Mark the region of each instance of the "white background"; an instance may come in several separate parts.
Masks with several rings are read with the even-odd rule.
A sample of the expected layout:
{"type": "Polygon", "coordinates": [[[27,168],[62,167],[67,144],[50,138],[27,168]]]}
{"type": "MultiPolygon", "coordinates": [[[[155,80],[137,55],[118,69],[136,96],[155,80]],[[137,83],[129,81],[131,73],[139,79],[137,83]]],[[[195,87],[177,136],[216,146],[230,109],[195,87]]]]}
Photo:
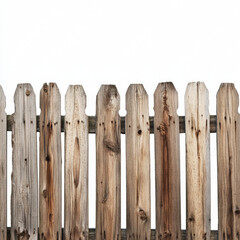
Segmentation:
{"type": "MultiPolygon", "coordinates": [[[[188,82],[195,81],[204,81],[210,93],[210,114],[216,114],[216,93],[221,82],[233,82],[239,91],[240,89],[240,1],[207,0],[195,1],[191,0],[155,1],[68,1],[0,0],[0,82],[7,97],[6,113],[10,114],[14,113],[13,96],[17,83],[30,82],[34,88],[37,98],[37,108],[39,104],[39,92],[43,83],[52,81],[58,84],[62,97],[62,115],[64,115],[64,96],[69,84],[82,84],[88,97],[87,114],[95,116],[95,98],[101,84],[116,84],[121,96],[121,116],[125,115],[125,93],[130,83],[143,83],[149,95],[150,115],[153,115],[153,94],[158,82],[172,81],[179,93],[179,115],[184,115],[184,94],[188,82]]],[[[212,223],[212,229],[217,229],[217,202],[216,135],[211,133],[212,223]]],[[[90,135],[90,183],[89,187],[90,227],[95,227],[95,146],[94,135],[90,135]]],[[[184,134],[181,134],[181,160],[182,228],[185,228],[185,157],[184,134]]],[[[125,160],[123,156],[122,165],[122,228],[126,227],[125,198],[125,160]]],[[[152,228],[155,228],[154,199],[154,147],[151,151],[152,187],[152,228]]],[[[8,180],[10,184],[11,165],[11,143],[9,134],[8,180]]],[[[122,134],[122,157],[125,153],[124,137],[122,134]]],[[[8,203],[10,195],[11,187],[9,183],[8,192],[8,203]]],[[[10,216],[8,207],[8,225],[10,225],[10,216]]],[[[151,134],[151,144],[153,147],[153,138],[151,134]]],[[[41,113],[38,107],[37,112],[41,113]]]]}

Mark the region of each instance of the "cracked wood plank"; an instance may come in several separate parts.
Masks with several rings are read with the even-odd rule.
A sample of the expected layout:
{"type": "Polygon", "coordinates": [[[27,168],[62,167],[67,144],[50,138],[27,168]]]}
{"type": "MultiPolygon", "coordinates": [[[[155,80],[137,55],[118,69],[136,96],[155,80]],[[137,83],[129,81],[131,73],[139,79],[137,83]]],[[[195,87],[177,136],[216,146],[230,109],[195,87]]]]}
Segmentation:
{"type": "Polygon", "coordinates": [[[39,209],[40,213],[39,234],[41,240],[52,240],[61,239],[61,226],[62,214],[61,216],[62,206],[61,200],[62,194],[62,168],[61,145],[61,98],[58,87],[55,83],[51,83],[48,85],[44,84],[40,92],[40,106],[41,110],[40,119],[40,175],[39,183],[40,185],[39,192],[39,209]]]}
{"type": "Polygon", "coordinates": [[[96,203],[97,201],[96,210],[96,239],[115,240],[121,240],[121,188],[120,190],[121,182],[121,150],[120,135],[121,135],[119,110],[120,108],[120,97],[115,85],[102,85],[97,95],[96,108],[97,125],[96,128],[96,176],[96,203]]]}
{"type": "Polygon", "coordinates": [[[219,240],[230,239],[240,239],[240,187],[239,189],[240,181],[240,177],[239,173],[240,169],[240,130],[239,126],[240,122],[238,111],[239,101],[239,96],[233,84],[221,84],[221,85],[217,94],[217,146],[218,168],[218,201],[219,199],[218,208],[219,232],[219,240]]]}
{"type": "Polygon", "coordinates": [[[140,239],[149,240],[151,235],[150,222],[151,218],[150,211],[150,126],[149,119],[148,96],[142,84],[133,84],[129,86],[126,95],[126,106],[127,114],[125,119],[126,139],[126,145],[127,187],[127,239],[140,239]]]}
{"type": "Polygon", "coordinates": [[[86,103],[86,95],[82,86],[78,85],[70,85],[65,96],[65,108],[66,112],[65,121],[65,166],[64,171],[65,175],[64,192],[65,205],[64,210],[64,227],[65,229],[64,234],[65,240],[71,240],[88,239],[88,118],[85,113],[86,103]]]}
{"type": "Polygon", "coordinates": [[[12,160],[12,184],[11,207],[11,239],[14,240],[20,239],[24,240],[25,239],[36,240],[38,237],[38,178],[37,155],[37,145],[36,122],[36,99],[35,94],[30,84],[18,84],[14,96],[15,108],[15,112],[13,116],[12,145],[13,149],[12,160]]]}
{"type": "Polygon", "coordinates": [[[155,160],[156,182],[156,239],[161,240],[161,239],[172,240],[181,239],[181,216],[180,193],[180,153],[179,118],[177,114],[178,102],[178,94],[173,84],[171,83],[160,83],[154,93],[154,106],[155,114],[154,121],[155,143],[155,160]]]}
{"type": "Polygon", "coordinates": [[[0,239],[2,240],[6,240],[7,238],[7,119],[5,111],[6,103],[6,98],[4,94],[4,92],[1,86],[0,87],[0,187],[0,201],[1,205],[0,212],[0,239]]]}
{"type": "Polygon", "coordinates": [[[203,83],[197,82],[199,83],[189,83],[185,95],[185,116],[186,138],[186,149],[187,183],[187,224],[186,222],[187,230],[187,239],[210,239],[210,131],[209,101],[208,90],[203,83]]]}

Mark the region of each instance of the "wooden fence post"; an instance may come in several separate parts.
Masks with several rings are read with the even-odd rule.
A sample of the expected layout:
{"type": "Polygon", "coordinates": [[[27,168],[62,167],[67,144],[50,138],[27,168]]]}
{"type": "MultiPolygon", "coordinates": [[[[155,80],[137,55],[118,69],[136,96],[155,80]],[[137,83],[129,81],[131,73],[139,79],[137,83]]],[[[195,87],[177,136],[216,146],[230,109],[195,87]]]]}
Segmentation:
{"type": "Polygon", "coordinates": [[[218,167],[218,212],[219,240],[230,239],[240,239],[240,163],[240,130],[239,126],[240,122],[238,111],[239,101],[239,96],[233,84],[221,84],[221,85],[217,94],[217,145],[218,167]]]}
{"type": "Polygon", "coordinates": [[[85,113],[86,103],[86,95],[82,86],[76,85],[70,85],[65,97],[65,108],[66,112],[65,119],[65,167],[64,171],[65,175],[64,192],[65,205],[64,210],[64,232],[65,240],[71,240],[88,239],[88,118],[85,113]]]}
{"type": "Polygon", "coordinates": [[[210,119],[208,105],[209,107],[208,91],[203,83],[197,83],[189,83],[185,95],[185,117],[186,139],[186,155],[187,177],[187,238],[199,240],[202,239],[210,240],[210,119]]]}
{"type": "Polygon", "coordinates": [[[178,94],[173,84],[171,83],[160,83],[155,91],[154,98],[154,108],[155,112],[154,121],[155,151],[155,161],[156,183],[156,239],[176,240],[177,239],[181,240],[181,221],[180,186],[180,147],[179,124],[179,118],[177,114],[178,102],[178,94]]]}
{"type": "Polygon", "coordinates": [[[126,150],[127,182],[127,239],[149,240],[151,236],[151,230],[150,219],[151,221],[150,202],[150,130],[148,102],[148,96],[143,86],[143,85],[134,84],[129,86],[126,95],[126,108],[127,112],[125,124],[126,136],[126,150]]]}
{"type": "Polygon", "coordinates": [[[120,98],[116,86],[112,85],[102,85],[97,95],[97,100],[96,115],[97,119],[96,138],[96,187],[97,191],[96,196],[96,239],[99,240],[103,239],[108,240],[121,240],[121,171],[121,152],[120,133],[121,135],[119,110],[120,106],[120,98]]]}
{"type": "Polygon", "coordinates": [[[41,240],[62,240],[62,228],[61,224],[62,220],[62,214],[61,216],[62,208],[61,196],[62,190],[62,169],[61,146],[61,97],[57,85],[53,83],[48,84],[50,85],[44,84],[40,93],[40,106],[41,110],[40,119],[40,175],[39,183],[40,185],[39,192],[39,207],[40,215],[39,232],[41,240]]]}
{"type": "Polygon", "coordinates": [[[5,111],[6,103],[6,98],[3,91],[2,87],[0,85],[0,167],[1,171],[0,176],[0,201],[1,205],[0,210],[0,239],[2,240],[6,240],[7,238],[7,120],[5,111]]]}
{"type": "Polygon", "coordinates": [[[37,150],[36,118],[36,101],[34,92],[30,84],[18,84],[14,97],[15,107],[15,112],[13,118],[12,141],[13,150],[12,161],[12,184],[11,207],[11,240],[24,239],[37,240],[38,236],[38,185],[37,150]]]}

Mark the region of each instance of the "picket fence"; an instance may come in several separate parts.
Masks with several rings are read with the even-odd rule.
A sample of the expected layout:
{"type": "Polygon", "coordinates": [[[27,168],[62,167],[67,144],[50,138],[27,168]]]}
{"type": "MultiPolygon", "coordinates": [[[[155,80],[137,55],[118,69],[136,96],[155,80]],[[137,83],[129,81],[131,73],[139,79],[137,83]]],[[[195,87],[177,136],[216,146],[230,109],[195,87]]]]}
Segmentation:
{"type": "Polygon", "coordinates": [[[11,115],[5,114],[6,98],[0,86],[0,240],[33,239],[49,240],[56,239],[76,240],[91,239],[117,240],[124,239],[134,240],[165,239],[169,240],[184,239],[194,240],[207,239],[240,239],[240,120],[238,112],[239,96],[233,84],[221,84],[217,96],[216,116],[209,116],[209,101],[208,91],[203,83],[188,83],[185,95],[185,117],[177,115],[178,95],[173,83],[160,83],[154,94],[154,117],[149,117],[148,95],[141,84],[130,85],[126,94],[126,104],[127,116],[119,117],[120,99],[117,89],[114,85],[102,85],[97,95],[96,106],[96,116],[89,117],[85,114],[86,96],[81,85],[69,86],[65,97],[66,115],[61,117],[61,97],[56,83],[44,84],[40,92],[41,116],[36,116],[35,92],[30,84],[19,84],[14,95],[15,113],[11,115]],[[88,133],[96,133],[96,229],[88,229],[88,201],[88,133]],[[218,190],[218,231],[210,231],[210,132],[217,132],[218,190]],[[186,231],[181,230],[180,171],[180,133],[186,133],[186,160],[187,204],[186,231]],[[150,133],[154,133],[155,139],[156,219],[156,230],[151,230],[150,223],[150,133]],[[121,170],[121,133],[126,135],[127,229],[121,229],[121,170]],[[12,160],[11,227],[7,229],[7,131],[12,131],[12,160]],[[64,207],[64,230],[62,226],[62,179],[61,132],[65,132],[64,207]],[[37,163],[37,131],[40,131],[39,167],[37,163]]]}

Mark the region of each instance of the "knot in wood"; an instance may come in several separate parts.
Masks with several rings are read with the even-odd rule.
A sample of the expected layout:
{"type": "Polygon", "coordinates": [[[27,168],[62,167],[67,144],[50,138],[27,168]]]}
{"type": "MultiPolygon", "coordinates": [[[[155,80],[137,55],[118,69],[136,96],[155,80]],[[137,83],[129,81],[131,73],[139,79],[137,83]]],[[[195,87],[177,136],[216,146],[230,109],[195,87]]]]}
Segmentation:
{"type": "Polygon", "coordinates": [[[146,213],[143,209],[140,209],[139,212],[140,219],[143,221],[147,221],[148,217],[146,213]]]}

